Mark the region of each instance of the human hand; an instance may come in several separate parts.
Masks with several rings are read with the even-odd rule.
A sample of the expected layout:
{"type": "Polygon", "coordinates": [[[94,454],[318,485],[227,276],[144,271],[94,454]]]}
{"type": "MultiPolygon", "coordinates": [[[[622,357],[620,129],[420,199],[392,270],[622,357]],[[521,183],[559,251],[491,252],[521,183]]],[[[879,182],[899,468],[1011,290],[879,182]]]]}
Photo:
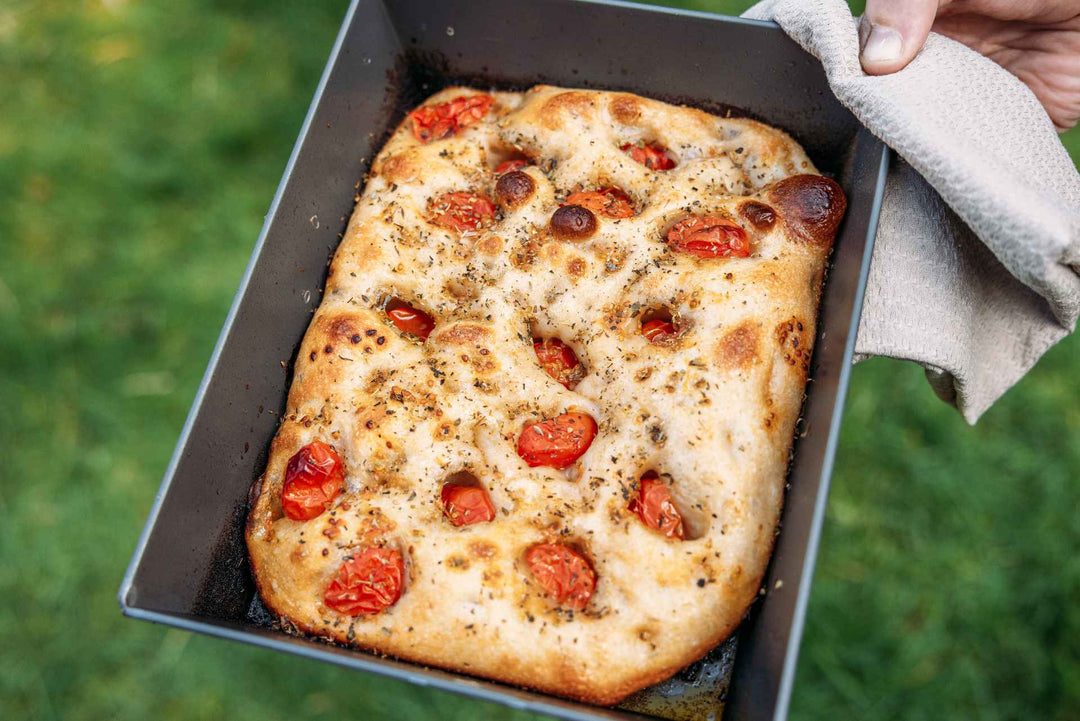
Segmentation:
{"type": "Polygon", "coordinates": [[[1072,128],[1080,119],[1080,0],[868,0],[860,26],[861,61],[864,70],[871,75],[889,74],[905,67],[919,52],[931,30],[955,39],[998,63],[1028,85],[1042,104],[1060,132],[1072,128]]]}

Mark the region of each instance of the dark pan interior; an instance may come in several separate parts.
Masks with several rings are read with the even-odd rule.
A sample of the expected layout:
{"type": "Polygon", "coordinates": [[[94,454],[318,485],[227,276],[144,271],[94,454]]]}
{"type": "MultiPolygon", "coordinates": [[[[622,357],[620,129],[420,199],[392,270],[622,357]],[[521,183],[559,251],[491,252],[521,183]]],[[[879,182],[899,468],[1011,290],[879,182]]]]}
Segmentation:
{"type": "Polygon", "coordinates": [[[628,716],[291,638],[274,631],[253,590],[243,538],[249,486],[262,470],[291,378],[291,363],[320,295],[327,265],[351,211],[354,195],[372,157],[407,111],[435,91],[450,84],[521,90],[537,83],[625,90],[718,112],[754,116],[786,130],[802,143],[816,164],[844,184],[850,203],[825,294],[812,386],[779,539],[766,588],[782,578],[784,592],[768,593],[740,632],[740,653],[734,655],[734,640],[655,691],[632,698],[630,707],[669,718],[717,718],[727,697],[730,718],[772,718],[784,685],[793,622],[798,622],[798,591],[809,579],[805,566],[827,478],[846,373],[845,353],[874,204],[874,187],[882,149],[830,95],[820,66],[775,28],[763,24],[628,6],[555,0],[522,2],[471,0],[364,2],[356,0],[269,214],[120,594],[126,613],[292,651],[569,718],[607,718],[628,716]],[[726,683],[734,666],[736,679],[729,697],[726,683]]]}

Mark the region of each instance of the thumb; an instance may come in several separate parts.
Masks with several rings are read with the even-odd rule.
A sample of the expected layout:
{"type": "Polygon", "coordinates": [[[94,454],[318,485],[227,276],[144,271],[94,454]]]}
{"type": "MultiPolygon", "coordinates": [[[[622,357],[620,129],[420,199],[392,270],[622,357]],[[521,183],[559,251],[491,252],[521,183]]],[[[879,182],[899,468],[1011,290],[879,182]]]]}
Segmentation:
{"type": "Polygon", "coordinates": [[[861,51],[860,56],[862,66],[865,72],[872,75],[890,74],[904,68],[917,54],[925,42],[935,18],[939,5],[938,0],[867,0],[865,12],[861,20],[859,30],[861,51]]]}

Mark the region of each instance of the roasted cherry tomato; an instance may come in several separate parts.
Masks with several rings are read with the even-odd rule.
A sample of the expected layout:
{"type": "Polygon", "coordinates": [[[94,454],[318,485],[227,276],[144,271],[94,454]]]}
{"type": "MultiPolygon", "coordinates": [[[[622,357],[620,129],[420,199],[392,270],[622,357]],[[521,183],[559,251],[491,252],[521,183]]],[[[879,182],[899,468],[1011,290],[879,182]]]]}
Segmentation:
{"type": "Polygon", "coordinates": [[[528,425],[523,430],[518,440],[517,449],[518,455],[531,467],[544,466],[560,469],[568,467],[586,452],[596,435],[598,426],[588,414],[577,412],[568,412],[550,419],[528,425]]]}
{"type": "Polygon", "coordinates": [[[704,258],[735,257],[746,257],[750,255],[750,242],[743,228],[725,219],[709,216],[687,218],[675,224],[667,233],[667,242],[674,250],[704,258]]]}
{"type": "Polygon", "coordinates": [[[323,598],[325,605],[340,613],[351,616],[370,615],[378,613],[395,604],[401,596],[405,572],[403,560],[399,552],[391,548],[370,546],[354,552],[351,558],[343,563],[332,578],[323,598]]]}
{"type": "Polygon", "coordinates": [[[456,526],[462,526],[491,521],[495,518],[495,510],[486,491],[482,488],[474,486],[465,486],[452,483],[447,483],[442,487],[441,496],[445,514],[452,524],[456,526]]]}
{"type": "Polygon", "coordinates": [[[612,218],[631,218],[635,213],[632,201],[626,193],[617,188],[606,188],[598,191],[581,191],[570,194],[564,203],[568,205],[578,205],[586,208],[597,214],[612,218]]]}
{"type": "Polygon", "coordinates": [[[669,170],[677,166],[675,162],[667,153],[662,147],[649,144],[625,144],[620,148],[629,154],[632,159],[652,170],[669,170]]]}
{"type": "Polygon", "coordinates": [[[517,170],[530,165],[529,161],[522,159],[512,159],[504,161],[497,166],[495,170],[495,175],[500,175],[517,170]]]}
{"type": "Polygon", "coordinates": [[[531,546],[524,555],[533,575],[545,593],[561,604],[577,610],[585,609],[596,587],[596,574],[587,561],[577,552],[562,544],[544,543],[531,546]]]}
{"type": "Polygon", "coordinates": [[[423,340],[427,339],[435,325],[434,319],[430,315],[399,301],[391,304],[387,307],[387,315],[393,324],[401,331],[415,336],[423,340]]]}
{"type": "Polygon", "coordinates": [[[544,340],[534,340],[534,350],[541,366],[546,373],[565,387],[572,390],[580,379],[581,375],[581,364],[572,349],[556,338],[551,338],[544,340]]]}
{"type": "Polygon", "coordinates": [[[424,144],[454,134],[461,128],[474,123],[481,119],[488,111],[494,100],[489,95],[478,94],[458,98],[438,104],[423,106],[412,111],[409,115],[415,137],[424,144]]]}
{"type": "Polygon", "coordinates": [[[675,505],[670,491],[655,473],[648,473],[641,479],[637,496],[630,501],[629,510],[636,513],[644,524],[668,537],[682,540],[684,536],[682,516],[675,505]]]}
{"type": "Polygon", "coordinates": [[[284,512],[291,520],[304,521],[317,517],[329,508],[335,499],[344,489],[344,468],[342,460],[331,446],[316,440],[303,447],[288,460],[282,491],[281,503],[284,512]]]}
{"type": "Polygon", "coordinates": [[[442,195],[433,204],[432,210],[433,214],[432,221],[437,225],[458,232],[474,231],[480,229],[494,217],[495,207],[487,198],[473,193],[461,191],[454,191],[442,195]]]}
{"type": "Polygon", "coordinates": [[[676,336],[677,332],[673,323],[669,321],[661,319],[655,319],[642,324],[641,333],[649,342],[656,343],[664,342],[672,339],[676,336]]]}

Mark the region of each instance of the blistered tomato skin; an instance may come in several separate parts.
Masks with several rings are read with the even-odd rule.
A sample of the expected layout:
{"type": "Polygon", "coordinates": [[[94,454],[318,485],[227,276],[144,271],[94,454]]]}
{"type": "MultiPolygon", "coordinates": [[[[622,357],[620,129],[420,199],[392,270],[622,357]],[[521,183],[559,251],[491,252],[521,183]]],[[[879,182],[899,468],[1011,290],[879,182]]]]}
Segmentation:
{"type": "Polygon", "coordinates": [[[384,547],[366,547],[353,553],[352,557],[343,563],[332,578],[324,595],[324,604],[335,611],[350,616],[357,616],[377,614],[394,605],[402,594],[405,572],[403,559],[398,551],[384,547]]]}
{"type": "Polygon", "coordinates": [[[587,451],[597,433],[597,424],[588,414],[577,412],[568,412],[552,418],[525,426],[518,439],[517,450],[520,457],[531,467],[541,466],[562,469],[570,466],[587,451]]]}
{"type": "Polygon", "coordinates": [[[495,216],[495,207],[489,200],[481,195],[464,191],[454,191],[441,195],[432,205],[432,222],[441,227],[458,232],[476,231],[488,224],[495,216]]]}
{"type": "Polygon", "coordinates": [[[387,315],[391,322],[401,331],[425,341],[435,326],[435,321],[431,316],[406,304],[386,309],[387,315]]]}
{"type": "Polygon", "coordinates": [[[489,522],[495,518],[495,510],[486,491],[482,488],[473,486],[464,486],[447,482],[442,488],[441,497],[445,515],[452,524],[459,527],[478,523],[489,522]]]}
{"type": "Polygon", "coordinates": [[[320,515],[328,509],[336,498],[344,489],[344,466],[341,458],[329,445],[317,440],[306,445],[290,458],[287,465],[283,484],[281,501],[283,511],[288,518],[298,521],[307,521],[320,515]]]}
{"type": "Polygon", "coordinates": [[[670,170],[676,167],[676,163],[667,153],[665,149],[651,144],[625,144],[620,148],[629,154],[632,159],[652,170],[670,170]]]}
{"type": "Polygon", "coordinates": [[[675,504],[669,489],[655,474],[649,474],[641,479],[637,496],[630,501],[629,509],[638,515],[643,524],[669,538],[684,539],[684,530],[682,517],[675,504]]]}
{"type": "Polygon", "coordinates": [[[672,322],[660,319],[654,319],[643,324],[641,330],[642,335],[651,343],[662,343],[674,339],[678,333],[672,322]]]}
{"type": "Polygon", "coordinates": [[[496,175],[500,175],[521,169],[530,165],[529,161],[522,159],[513,159],[504,161],[498,165],[494,171],[496,175]]]}
{"type": "Polygon", "coordinates": [[[534,348],[538,361],[545,372],[552,378],[571,391],[580,379],[581,373],[580,362],[572,349],[556,338],[550,338],[545,340],[534,340],[534,348]]]}
{"type": "Polygon", "coordinates": [[[617,188],[606,188],[598,191],[581,191],[570,194],[566,199],[565,205],[578,205],[585,208],[598,215],[616,219],[633,217],[636,213],[631,199],[626,193],[617,188]]]}
{"type": "Polygon", "coordinates": [[[580,611],[586,607],[595,590],[597,580],[595,572],[586,559],[572,549],[562,544],[545,543],[532,546],[526,552],[525,559],[535,579],[546,594],[561,605],[580,611]]]}
{"type": "Polygon", "coordinates": [[[744,229],[726,219],[708,216],[687,218],[674,225],[667,233],[667,242],[673,250],[703,258],[746,257],[750,256],[750,242],[744,229]]]}
{"type": "Polygon", "coordinates": [[[458,98],[438,104],[422,106],[409,114],[414,135],[422,144],[453,135],[461,129],[482,119],[490,108],[494,100],[491,96],[480,94],[458,98]]]}

